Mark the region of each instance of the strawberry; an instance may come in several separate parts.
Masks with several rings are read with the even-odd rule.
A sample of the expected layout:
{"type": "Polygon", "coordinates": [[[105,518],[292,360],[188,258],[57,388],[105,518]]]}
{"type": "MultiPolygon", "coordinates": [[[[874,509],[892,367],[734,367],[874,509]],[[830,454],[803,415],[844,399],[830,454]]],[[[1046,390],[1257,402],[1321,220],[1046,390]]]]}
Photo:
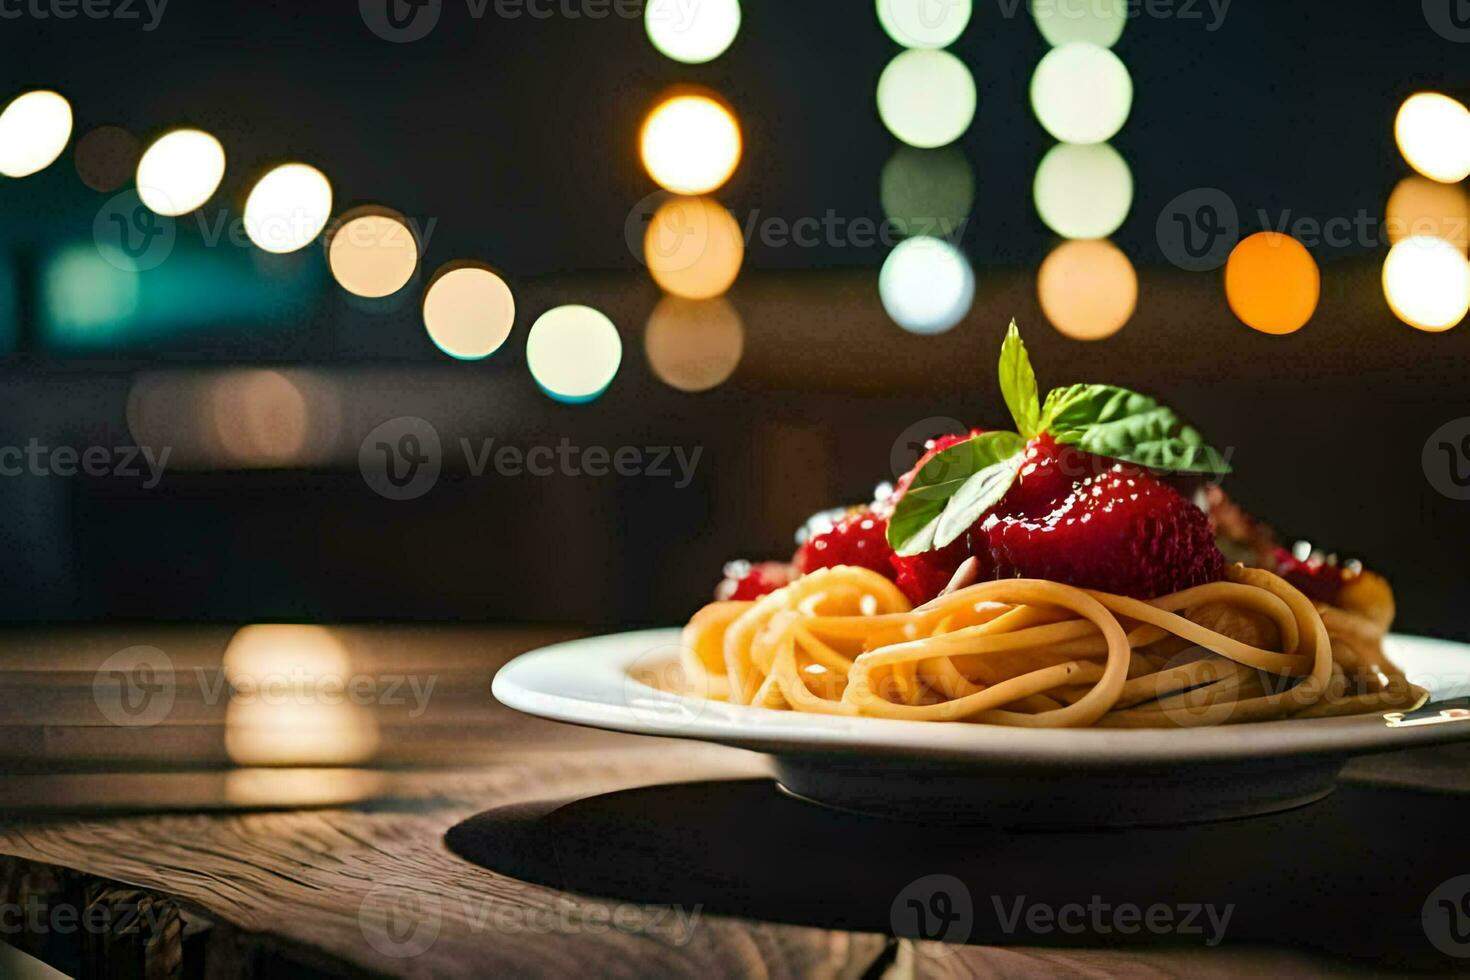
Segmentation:
{"type": "MultiPolygon", "coordinates": [[[[944,548],[909,557],[894,555],[891,560],[897,586],[915,606],[921,605],[938,595],[948,585],[958,567],[974,552],[973,532],[963,536],[944,548]]],[[[981,564],[979,575],[981,580],[990,578],[988,557],[982,538],[979,557],[981,564]]]]}
{"type": "Polygon", "coordinates": [[[890,577],[894,576],[889,562],[893,552],[887,541],[887,519],[865,507],[852,512],[835,523],[830,530],[812,536],[799,547],[793,559],[793,564],[798,574],[807,574],[818,569],[842,565],[860,566],[890,577]]]}
{"type": "Polygon", "coordinates": [[[716,590],[716,600],[752,601],[783,587],[790,583],[795,577],[792,567],[784,563],[774,562],[752,563],[748,561],[740,560],[727,563],[724,570],[725,577],[716,590]]]}
{"type": "Polygon", "coordinates": [[[938,454],[975,436],[982,435],[987,430],[976,428],[965,434],[950,434],[927,440],[924,444],[925,451],[913,467],[899,478],[889,499],[884,505],[886,512],[883,516],[890,516],[893,508],[906,492],[921,469],[938,454]]]}
{"type": "Polygon", "coordinates": [[[1083,479],[1105,473],[1115,461],[1058,443],[1050,433],[1040,433],[1027,444],[1024,460],[1015,481],[995,512],[1012,515],[1042,513],[1059,503],[1083,479]]]}
{"type": "Polygon", "coordinates": [[[1045,579],[1141,598],[1153,598],[1224,577],[1224,562],[1204,513],[1160,478],[1140,467],[1118,462],[1103,473],[1083,478],[1053,505],[1044,503],[1028,511],[1009,511],[1006,501],[982,522],[979,532],[989,549],[995,576],[1045,579]]]}
{"type": "Polygon", "coordinates": [[[1314,601],[1336,605],[1348,575],[1335,555],[1326,555],[1313,549],[1305,542],[1301,542],[1295,551],[1279,547],[1274,549],[1272,560],[1276,573],[1314,601]],[[1298,554],[1307,555],[1303,559],[1298,554]]]}

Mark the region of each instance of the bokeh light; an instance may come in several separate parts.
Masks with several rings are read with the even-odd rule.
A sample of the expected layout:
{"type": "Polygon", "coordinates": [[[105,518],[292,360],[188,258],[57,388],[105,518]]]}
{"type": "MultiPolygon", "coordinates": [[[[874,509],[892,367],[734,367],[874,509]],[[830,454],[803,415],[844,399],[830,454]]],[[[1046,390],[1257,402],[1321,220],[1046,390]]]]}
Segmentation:
{"type": "Polygon", "coordinates": [[[650,176],[663,187],[676,193],[694,195],[708,193],[723,185],[735,171],[742,155],[742,138],[738,123],[729,109],[705,95],[685,94],[667,99],[655,108],[644,123],[640,138],[642,160],[650,176]]]}
{"type": "Polygon", "coordinates": [[[953,245],[941,239],[919,236],[900,243],[887,258],[880,272],[879,281],[880,298],[887,313],[900,327],[912,333],[930,335],[947,331],[963,320],[973,304],[976,286],[973,270],[965,256],[953,245]]]}
{"type": "Polygon", "coordinates": [[[645,352],[652,371],[664,383],[680,391],[697,392],[711,389],[723,383],[733,374],[741,359],[744,343],[744,327],[737,310],[725,299],[692,300],[671,296],[662,299],[650,316],[645,330],[645,352]]]}
{"type": "Polygon", "coordinates": [[[1302,328],[1313,316],[1319,303],[1321,287],[1320,269],[1308,250],[1298,241],[1290,236],[1276,232],[1259,232],[1239,242],[1231,253],[1225,268],[1225,283],[1227,299],[1232,310],[1243,323],[1260,332],[1275,335],[1291,334],[1302,328]]]}
{"type": "Polygon", "coordinates": [[[401,215],[379,208],[363,208],[343,216],[329,237],[328,258],[333,276],[342,287],[355,295],[370,298],[381,298],[397,292],[412,279],[417,268],[419,247],[415,236],[401,215]]]}
{"type": "Polygon", "coordinates": [[[1433,332],[1448,330],[1463,321],[1470,309],[1470,264],[1461,250],[1438,237],[1409,237],[1400,242],[1390,250],[1383,269],[1383,286],[1390,308],[1401,320],[1418,329],[1433,332]]]}
{"type": "Polygon", "coordinates": [[[881,26],[891,39],[903,47],[918,49],[945,48],[958,39],[970,21],[972,14],[972,0],[877,0],[877,12],[881,26]]]}
{"type": "Polygon", "coordinates": [[[147,148],[139,161],[136,178],[138,196],[146,206],[160,215],[177,216],[193,211],[206,203],[218,187],[224,175],[226,161],[223,147],[215,137],[197,129],[181,129],[165,134],[147,148]]]}
{"type": "Polygon", "coordinates": [[[744,246],[740,226],[732,214],[717,202],[707,198],[674,197],[660,205],[652,217],[644,237],[644,256],[652,277],[666,292],[692,299],[713,298],[726,292],[737,278],[743,262],[744,246]]]}
{"type": "Polygon", "coordinates": [[[902,145],[883,167],[880,183],[880,197],[885,216],[899,226],[906,235],[923,234],[942,237],[949,237],[967,221],[975,201],[975,181],[973,167],[957,147],[924,150],[902,145]]]}
{"type": "Polygon", "coordinates": [[[599,397],[616,377],[622,358],[622,341],[612,321],[600,311],[581,305],[568,305],[555,308],[541,315],[532,326],[527,339],[526,356],[532,376],[545,393],[556,400],[571,403],[584,403],[599,397]]]}
{"type": "Polygon", "coordinates": [[[1110,48],[1122,36],[1128,16],[1126,0],[1041,0],[1030,5],[1038,27],[1048,43],[1054,47],[1079,42],[1110,48]]]}
{"type": "Polygon", "coordinates": [[[1401,180],[1392,193],[1386,206],[1386,228],[1390,245],[1409,237],[1422,236],[1442,238],[1464,250],[1470,247],[1470,197],[1462,186],[1441,183],[1418,176],[1410,176],[1401,180]]]}
{"type": "Polygon", "coordinates": [[[438,273],[425,294],[423,305],[423,319],[427,333],[436,346],[447,355],[462,360],[476,360],[489,356],[502,346],[511,333],[515,316],[515,304],[512,292],[503,279],[487,268],[471,264],[456,264],[438,273]]]}
{"type": "Polygon", "coordinates": [[[1038,273],[1038,291],[1041,307],[1049,322],[1063,335],[1079,340],[1100,340],[1117,333],[1131,318],[1136,308],[1139,288],[1136,270],[1126,255],[1116,245],[1104,240],[1078,240],[1061,243],[1043,262],[1038,273]]]}
{"type": "Polygon", "coordinates": [[[54,91],[40,90],[25,93],[12,100],[0,115],[0,174],[13,178],[29,176],[49,166],[64,150],[72,132],[73,116],[70,104],[64,97],[54,91]]]}
{"type": "Polygon", "coordinates": [[[691,3],[686,0],[649,0],[645,10],[645,28],[651,42],[660,53],[673,60],[689,64],[699,64],[709,62],[724,53],[734,41],[740,30],[742,18],[739,0],[701,0],[691,3]]]}
{"type": "Polygon", "coordinates": [[[1110,237],[1127,218],[1133,199],[1133,180],[1131,170],[1120,154],[1108,144],[1077,145],[1064,143],[1053,147],[1038,166],[1034,183],[1034,202],[1039,215],[1048,228],[1062,237],[1077,239],[1098,239],[1110,237]]]}
{"type": "Polygon", "coordinates": [[[245,229],[252,242],[265,251],[278,254],[289,253],[303,248],[320,234],[331,215],[333,197],[330,182],[320,170],[302,163],[289,163],[274,168],[259,180],[247,198],[244,214],[245,229]]]}
{"type": "Polygon", "coordinates": [[[1073,42],[1052,50],[1042,58],[1033,75],[1030,90],[1032,106],[1039,121],[1052,136],[1062,142],[1080,144],[1101,143],[1113,137],[1124,125],[1131,109],[1133,94],[1132,80],[1122,61],[1108,49],[1091,44],[1073,42]]]}
{"type": "Polygon", "coordinates": [[[210,407],[218,443],[228,461],[236,465],[251,467],[283,466],[297,459],[305,446],[310,427],[307,400],[299,388],[281,372],[261,369],[247,369],[224,374],[212,386],[210,407]]]}
{"type": "Polygon", "coordinates": [[[141,151],[140,144],[130,131],[118,126],[106,125],[92,130],[80,138],[74,150],[74,164],[79,177],[86,186],[95,191],[110,193],[122,187],[133,176],[141,151]]]}
{"type": "Polygon", "coordinates": [[[1395,135],[1399,148],[1405,159],[1415,170],[1427,177],[1445,183],[1457,183],[1470,175],[1470,111],[1459,101],[1439,93],[1423,92],[1409,97],[1399,110],[1395,123],[1395,135]]]}
{"type": "Polygon", "coordinates": [[[945,146],[960,138],[973,121],[976,108],[976,88],[972,74],[961,60],[948,52],[936,50],[910,50],[897,55],[880,75],[877,92],[878,110],[883,123],[895,137],[912,146],[926,148],[945,146]]]}

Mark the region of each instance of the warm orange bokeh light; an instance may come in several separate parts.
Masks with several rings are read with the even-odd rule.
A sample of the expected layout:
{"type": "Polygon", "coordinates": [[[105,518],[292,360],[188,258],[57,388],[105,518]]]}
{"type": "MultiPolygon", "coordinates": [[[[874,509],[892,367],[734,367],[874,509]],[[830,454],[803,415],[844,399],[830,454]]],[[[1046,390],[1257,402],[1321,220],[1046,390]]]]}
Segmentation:
{"type": "Polygon", "coordinates": [[[1463,251],[1470,247],[1470,197],[1460,185],[1444,184],[1419,176],[1410,176],[1401,180],[1392,193],[1386,207],[1386,227],[1390,245],[1406,238],[1428,236],[1449,241],[1463,251]]]}
{"type": "Polygon", "coordinates": [[[666,99],[653,110],[645,121],[640,136],[640,152],[648,174],[665,189],[679,194],[703,194],[716,190],[731,177],[739,163],[743,150],[743,141],[738,121],[730,110],[714,98],[703,94],[689,93],[666,99]]]}
{"type": "Polygon", "coordinates": [[[738,276],[744,258],[744,245],[739,224],[731,213],[716,202],[707,198],[674,197],[662,204],[653,215],[644,237],[645,259],[654,280],[668,293],[691,299],[707,299],[716,297],[727,291],[738,276]]]}
{"type": "Polygon", "coordinates": [[[1129,321],[1136,307],[1138,295],[1138,278],[1133,265],[1121,249],[1106,240],[1076,240],[1062,243],[1043,262],[1038,275],[1038,293],[1043,312],[1059,333],[1077,340],[1099,340],[1115,334],[1129,321]]]}
{"type": "Polygon", "coordinates": [[[692,300],[668,295],[662,299],[648,319],[645,335],[645,350],[651,369],[665,383],[681,391],[694,392],[709,390],[725,382],[738,366],[743,351],[744,333],[742,321],[733,306],[726,299],[692,300]]]}
{"type": "Polygon", "coordinates": [[[1319,268],[1307,249],[1292,237],[1276,232],[1260,232],[1240,242],[1229,257],[1225,272],[1226,295],[1231,308],[1239,319],[1252,328],[1267,334],[1284,335],[1297,331],[1311,319],[1318,305],[1321,285],[1319,268]]]}

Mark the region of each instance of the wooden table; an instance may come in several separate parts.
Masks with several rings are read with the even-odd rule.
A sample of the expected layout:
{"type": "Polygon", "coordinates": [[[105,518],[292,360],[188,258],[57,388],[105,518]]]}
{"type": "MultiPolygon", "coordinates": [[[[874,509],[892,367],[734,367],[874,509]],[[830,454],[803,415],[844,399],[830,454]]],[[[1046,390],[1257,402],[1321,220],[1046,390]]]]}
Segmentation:
{"type": "Polygon", "coordinates": [[[165,977],[611,975],[822,977],[1099,975],[1137,968],[1159,975],[1281,975],[1307,972],[1368,973],[1364,968],[1285,948],[1227,946],[1214,950],[1138,947],[1124,951],[946,946],[811,925],[779,924],[561,892],[471,865],[445,847],[446,830],[482,811],[666,783],[763,777],[762,757],[719,747],[593,732],[522,717],[492,702],[489,678],[510,656],[564,634],[559,631],[415,627],[255,632],[233,639],[229,628],[132,629],[12,632],[0,638],[0,805],[9,813],[0,829],[0,937],[73,976],[165,977]],[[111,690],[96,672],[120,651],[142,646],[165,652],[167,670],[148,675],[149,684],[173,688],[170,711],[150,724],[121,728],[105,717],[111,690]],[[279,703],[241,707],[211,681],[223,663],[236,689],[276,671],[287,679],[279,703]],[[360,681],[362,697],[321,708],[299,692],[321,695],[321,677],[342,672],[360,681]],[[422,704],[388,697],[388,678],[415,679],[433,692],[422,704]],[[281,668],[292,663],[311,665],[305,676],[281,668]]]}

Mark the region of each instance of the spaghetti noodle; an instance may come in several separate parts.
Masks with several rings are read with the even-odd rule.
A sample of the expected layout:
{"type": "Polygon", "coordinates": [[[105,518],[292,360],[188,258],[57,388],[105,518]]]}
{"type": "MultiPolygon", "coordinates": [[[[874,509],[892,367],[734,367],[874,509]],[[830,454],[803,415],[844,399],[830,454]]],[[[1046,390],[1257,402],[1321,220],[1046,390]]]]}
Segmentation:
{"type": "Polygon", "coordinates": [[[973,722],[1032,728],[1199,726],[1290,718],[1331,716],[1414,706],[1426,698],[1383,655],[1367,622],[1346,621],[1340,609],[1319,608],[1288,582],[1266,571],[1235,565],[1223,580],[1147,601],[1040,580],[1005,579],[970,585],[914,608],[889,579],[861,567],[841,566],[818,570],[754,601],[717,601],[700,610],[685,628],[681,647],[684,667],[695,688],[712,698],[770,709],[923,721],[973,722]]]}

